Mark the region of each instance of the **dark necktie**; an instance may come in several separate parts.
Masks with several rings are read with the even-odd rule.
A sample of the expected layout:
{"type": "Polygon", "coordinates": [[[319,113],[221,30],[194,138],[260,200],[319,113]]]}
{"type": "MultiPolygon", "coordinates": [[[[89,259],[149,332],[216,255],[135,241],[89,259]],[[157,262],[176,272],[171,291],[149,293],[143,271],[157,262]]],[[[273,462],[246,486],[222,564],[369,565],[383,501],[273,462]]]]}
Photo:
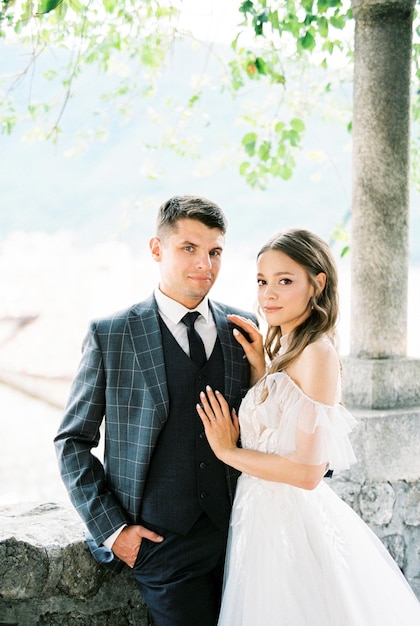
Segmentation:
{"type": "Polygon", "coordinates": [[[206,363],[207,359],[203,342],[199,334],[196,330],[194,325],[197,318],[200,314],[197,310],[192,312],[188,313],[180,320],[186,325],[190,352],[190,357],[196,364],[200,368],[206,363]]]}

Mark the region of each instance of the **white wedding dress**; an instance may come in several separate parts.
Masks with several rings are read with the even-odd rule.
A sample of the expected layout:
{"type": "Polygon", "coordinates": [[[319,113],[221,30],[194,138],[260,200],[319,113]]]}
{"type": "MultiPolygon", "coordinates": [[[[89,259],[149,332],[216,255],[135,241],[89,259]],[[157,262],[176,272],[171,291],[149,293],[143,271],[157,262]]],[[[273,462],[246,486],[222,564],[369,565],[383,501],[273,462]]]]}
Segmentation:
{"type": "MultiPolygon", "coordinates": [[[[242,474],[239,479],[232,513],[225,572],[224,591],[219,626],[420,626],[420,605],[398,567],[380,541],[355,512],[335,494],[324,480],[311,491],[242,474]]],[[[239,413],[242,447],[281,455],[298,462],[318,464],[328,460],[331,468],[337,470],[348,468],[355,460],[348,436],[356,421],[341,404],[328,406],[310,399],[284,372],[269,375],[267,379],[268,395],[264,402],[257,401],[260,394],[258,386],[251,389],[243,400],[239,413]]]]}

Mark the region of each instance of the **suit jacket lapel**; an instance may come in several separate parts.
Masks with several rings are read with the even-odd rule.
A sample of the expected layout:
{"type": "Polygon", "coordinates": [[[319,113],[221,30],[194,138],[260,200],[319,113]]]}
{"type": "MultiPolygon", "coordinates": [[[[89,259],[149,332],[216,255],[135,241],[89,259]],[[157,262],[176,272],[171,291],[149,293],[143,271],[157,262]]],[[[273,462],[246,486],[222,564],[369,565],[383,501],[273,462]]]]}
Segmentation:
{"type": "Polygon", "coordinates": [[[228,401],[234,400],[238,394],[238,390],[234,388],[235,383],[238,379],[238,374],[235,370],[243,357],[243,351],[241,347],[232,336],[233,326],[228,321],[226,316],[227,314],[225,310],[221,310],[217,304],[210,302],[210,306],[215,320],[216,326],[224,357],[225,377],[225,394],[228,401]]]}
{"type": "Polygon", "coordinates": [[[144,377],[146,386],[151,395],[157,414],[163,423],[167,418],[169,402],[162,342],[156,303],[153,296],[132,308],[132,315],[128,317],[128,324],[138,365],[144,377]]]}
{"type": "MultiPolygon", "coordinates": [[[[159,323],[157,305],[152,295],[149,299],[133,307],[131,314],[128,318],[128,324],[131,337],[138,364],[150,393],[158,415],[162,423],[166,421],[169,408],[169,402],[161,334],[159,323]]],[[[217,303],[209,302],[215,321],[218,335],[221,345],[224,359],[225,377],[225,393],[227,400],[231,402],[236,399],[238,392],[237,386],[238,376],[237,367],[244,355],[241,347],[232,336],[233,326],[228,322],[225,309],[221,308],[217,303]]]]}

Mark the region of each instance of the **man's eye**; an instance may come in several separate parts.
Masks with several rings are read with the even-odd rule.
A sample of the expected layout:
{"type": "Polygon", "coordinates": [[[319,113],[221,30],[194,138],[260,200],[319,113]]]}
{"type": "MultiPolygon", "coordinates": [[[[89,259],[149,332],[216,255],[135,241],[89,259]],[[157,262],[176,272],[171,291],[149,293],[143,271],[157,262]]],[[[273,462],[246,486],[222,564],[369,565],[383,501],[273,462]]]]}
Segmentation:
{"type": "Polygon", "coordinates": [[[193,251],[194,247],[193,249],[193,246],[185,246],[184,249],[189,252],[193,251]]]}
{"type": "Polygon", "coordinates": [[[220,256],[221,252],[218,250],[214,250],[210,252],[210,256],[220,256]]]}

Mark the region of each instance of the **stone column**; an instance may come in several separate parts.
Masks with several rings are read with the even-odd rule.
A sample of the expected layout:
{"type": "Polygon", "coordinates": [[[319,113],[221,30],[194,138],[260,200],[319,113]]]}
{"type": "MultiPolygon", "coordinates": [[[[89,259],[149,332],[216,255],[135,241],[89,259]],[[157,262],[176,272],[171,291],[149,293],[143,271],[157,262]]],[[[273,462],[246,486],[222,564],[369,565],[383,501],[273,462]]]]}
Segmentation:
{"type": "Polygon", "coordinates": [[[352,266],[351,353],[347,363],[346,401],[351,405],[369,408],[390,408],[420,404],[419,393],[420,369],[417,361],[406,357],[408,258],[410,115],[410,82],[412,43],[412,25],[415,0],[352,0],[352,7],[355,20],[355,43],[353,121],[353,183],[351,257],[352,266]]]}

